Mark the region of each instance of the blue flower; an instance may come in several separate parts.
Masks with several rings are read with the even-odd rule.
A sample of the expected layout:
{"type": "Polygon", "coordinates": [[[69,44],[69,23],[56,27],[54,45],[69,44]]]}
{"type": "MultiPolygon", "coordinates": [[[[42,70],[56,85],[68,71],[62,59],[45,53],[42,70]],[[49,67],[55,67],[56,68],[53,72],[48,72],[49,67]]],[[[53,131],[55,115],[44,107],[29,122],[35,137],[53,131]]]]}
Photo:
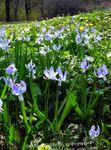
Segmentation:
{"type": "Polygon", "coordinates": [[[81,63],[80,61],[80,67],[82,70],[84,72],[89,69],[89,64],[86,58],[85,57],[81,63]]]}
{"type": "Polygon", "coordinates": [[[96,30],[92,25],[91,30],[93,33],[96,33],[96,30]]]}
{"type": "Polygon", "coordinates": [[[10,75],[13,75],[17,70],[15,66],[15,64],[12,64],[6,68],[6,73],[10,75]]]}
{"type": "Polygon", "coordinates": [[[2,77],[0,79],[4,79],[3,80],[8,87],[12,87],[12,86],[15,81],[14,82],[10,76],[6,77],[8,78],[2,77]]]}
{"type": "Polygon", "coordinates": [[[80,34],[79,33],[76,35],[76,39],[75,39],[77,44],[81,43],[82,41],[80,34]]]}
{"type": "Polygon", "coordinates": [[[9,47],[9,40],[5,39],[0,39],[0,48],[5,51],[7,51],[9,47]]]}
{"type": "Polygon", "coordinates": [[[35,73],[36,73],[35,66],[35,65],[32,61],[31,59],[30,63],[25,65],[26,67],[29,71],[29,78],[31,75],[34,80],[36,78],[35,73]]]}
{"type": "Polygon", "coordinates": [[[95,125],[92,125],[90,130],[89,131],[89,135],[91,139],[93,139],[97,137],[100,133],[100,128],[98,124],[97,129],[95,125]]]}
{"type": "Polygon", "coordinates": [[[6,36],[6,32],[4,28],[0,28],[0,37],[5,37],[6,36]]]}
{"type": "Polygon", "coordinates": [[[54,72],[54,68],[52,66],[48,71],[47,67],[44,71],[45,78],[44,76],[45,79],[57,80],[56,74],[57,76],[58,72],[54,72]]]}
{"type": "Polygon", "coordinates": [[[50,41],[52,39],[52,35],[49,33],[48,33],[44,35],[46,41],[50,41]]]}
{"type": "Polygon", "coordinates": [[[24,40],[24,41],[29,42],[31,38],[30,35],[27,35],[24,40]]]}
{"type": "Polygon", "coordinates": [[[26,83],[23,81],[22,81],[19,83],[13,84],[11,88],[11,91],[13,95],[19,96],[26,92],[26,83]]]}
{"type": "Polygon", "coordinates": [[[104,78],[102,79],[106,80],[106,75],[108,74],[108,70],[106,65],[104,63],[102,66],[98,68],[96,73],[99,78],[104,78]]]}
{"type": "Polygon", "coordinates": [[[99,35],[95,37],[94,42],[97,43],[99,41],[101,41],[102,37],[99,35]]]}
{"type": "Polygon", "coordinates": [[[53,44],[52,46],[53,50],[58,51],[59,51],[62,45],[59,43],[59,45],[53,44]]]}
{"type": "Polygon", "coordinates": [[[63,75],[61,68],[59,66],[56,71],[58,72],[59,76],[58,82],[59,81],[58,85],[61,86],[61,83],[64,81],[66,81],[67,73],[67,71],[65,71],[63,75]]]}

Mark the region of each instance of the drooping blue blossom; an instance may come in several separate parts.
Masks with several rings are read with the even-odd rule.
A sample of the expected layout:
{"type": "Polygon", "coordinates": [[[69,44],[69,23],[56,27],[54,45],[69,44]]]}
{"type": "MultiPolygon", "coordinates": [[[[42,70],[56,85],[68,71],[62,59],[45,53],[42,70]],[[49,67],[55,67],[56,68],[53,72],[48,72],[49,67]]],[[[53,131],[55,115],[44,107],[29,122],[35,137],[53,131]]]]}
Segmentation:
{"type": "Polygon", "coordinates": [[[52,46],[53,50],[58,51],[59,51],[62,46],[60,43],[58,45],[54,44],[52,46]]]}
{"type": "Polygon", "coordinates": [[[92,25],[91,30],[93,33],[96,33],[96,30],[92,25]]]}
{"type": "Polygon", "coordinates": [[[11,75],[15,74],[15,73],[17,70],[15,66],[15,64],[13,64],[9,65],[6,69],[6,73],[9,75],[11,75]]]}
{"type": "Polygon", "coordinates": [[[51,68],[49,69],[46,68],[44,71],[45,78],[44,76],[45,79],[57,80],[56,74],[57,76],[58,72],[54,72],[54,69],[51,65],[51,68]]]}
{"type": "Polygon", "coordinates": [[[24,92],[25,94],[26,90],[26,83],[23,81],[19,82],[21,83],[16,83],[12,85],[11,90],[12,94],[18,96],[19,100],[22,101],[24,100],[23,95],[24,92]]]}
{"type": "Polygon", "coordinates": [[[86,72],[87,69],[88,71],[89,67],[89,63],[85,57],[81,63],[80,61],[80,68],[82,69],[83,73],[86,72]]]}
{"type": "Polygon", "coordinates": [[[84,28],[84,31],[87,32],[90,30],[88,28],[84,28]]]}
{"type": "Polygon", "coordinates": [[[89,135],[91,139],[93,139],[97,137],[100,133],[100,128],[98,124],[97,129],[95,125],[92,125],[90,130],[89,131],[89,135]]]}
{"type": "Polygon", "coordinates": [[[84,40],[89,40],[89,37],[87,33],[85,32],[84,31],[81,35],[81,38],[84,38],[84,40]]]}
{"type": "Polygon", "coordinates": [[[52,35],[49,33],[48,33],[44,35],[46,41],[50,41],[52,39],[52,35]]]}
{"type": "Polygon", "coordinates": [[[43,42],[43,38],[44,37],[40,36],[39,37],[36,41],[36,43],[41,44],[43,42]]]}
{"type": "Polygon", "coordinates": [[[79,33],[77,34],[75,39],[77,44],[80,44],[82,41],[80,34],[79,33]]]}
{"type": "Polygon", "coordinates": [[[21,95],[26,92],[26,83],[23,81],[19,82],[21,83],[16,83],[12,85],[12,91],[11,91],[13,95],[17,95],[15,96],[21,95]]]}
{"type": "Polygon", "coordinates": [[[9,40],[5,39],[0,39],[0,47],[2,50],[7,51],[9,47],[9,42],[10,44],[9,40]]]}
{"type": "Polygon", "coordinates": [[[9,75],[7,78],[3,77],[0,78],[3,79],[3,80],[8,87],[12,87],[13,83],[14,83],[11,77],[9,75]]]}
{"type": "Polygon", "coordinates": [[[66,81],[67,73],[67,71],[65,71],[63,75],[61,68],[59,66],[56,71],[57,71],[59,76],[58,81],[58,85],[61,86],[61,83],[64,81],[66,81]]]}
{"type": "Polygon", "coordinates": [[[41,29],[44,34],[46,32],[46,28],[44,27],[41,28],[41,29]]]}
{"type": "Polygon", "coordinates": [[[102,37],[99,35],[97,35],[94,40],[95,43],[96,41],[96,43],[100,41],[101,41],[102,37]]]}
{"type": "Polygon", "coordinates": [[[78,28],[74,28],[74,31],[77,32],[79,31],[78,28]]]}
{"type": "Polygon", "coordinates": [[[36,72],[35,65],[32,61],[31,59],[30,63],[29,63],[25,65],[26,67],[29,71],[29,78],[31,75],[34,80],[36,78],[35,74],[36,72]]]}
{"type": "Polygon", "coordinates": [[[2,112],[3,111],[2,106],[3,106],[3,102],[0,98],[0,112],[2,112]]]}
{"type": "Polygon", "coordinates": [[[50,29],[53,30],[56,28],[54,26],[50,26],[50,29]]]}
{"type": "Polygon", "coordinates": [[[40,47],[39,49],[39,53],[44,56],[46,56],[46,55],[50,50],[51,49],[47,46],[43,46],[45,47],[40,47]]]}
{"type": "Polygon", "coordinates": [[[24,40],[24,41],[29,42],[31,38],[30,35],[27,35],[24,40]]]}
{"type": "Polygon", "coordinates": [[[106,80],[106,75],[108,74],[108,70],[106,65],[104,63],[102,66],[97,69],[96,73],[99,79],[100,78],[104,78],[102,79],[106,80]]]}
{"type": "Polygon", "coordinates": [[[0,28],[0,38],[3,37],[7,36],[6,35],[6,33],[5,28],[0,28]]]}

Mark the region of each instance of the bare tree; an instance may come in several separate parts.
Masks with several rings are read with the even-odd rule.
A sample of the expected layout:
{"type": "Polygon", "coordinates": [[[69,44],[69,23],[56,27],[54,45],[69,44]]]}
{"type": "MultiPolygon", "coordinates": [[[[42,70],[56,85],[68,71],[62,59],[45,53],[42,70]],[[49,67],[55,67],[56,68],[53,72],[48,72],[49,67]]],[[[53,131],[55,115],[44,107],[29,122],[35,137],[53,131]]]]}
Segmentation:
{"type": "Polygon", "coordinates": [[[17,15],[19,4],[20,0],[9,0],[11,1],[11,5],[14,11],[14,20],[17,20],[17,15]]]}
{"type": "Polygon", "coordinates": [[[10,0],[5,0],[5,4],[6,14],[6,20],[7,22],[10,21],[10,0]]]}
{"type": "Polygon", "coordinates": [[[26,15],[26,19],[29,20],[29,17],[31,13],[31,10],[30,3],[31,5],[30,0],[25,0],[25,7],[26,15]]]}

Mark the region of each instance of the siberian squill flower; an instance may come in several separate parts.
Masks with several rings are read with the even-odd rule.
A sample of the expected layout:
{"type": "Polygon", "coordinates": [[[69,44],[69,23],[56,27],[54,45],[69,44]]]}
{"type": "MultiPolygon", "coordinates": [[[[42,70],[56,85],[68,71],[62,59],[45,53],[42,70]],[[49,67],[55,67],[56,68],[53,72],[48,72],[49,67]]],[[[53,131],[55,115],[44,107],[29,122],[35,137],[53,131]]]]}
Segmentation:
{"type": "Polygon", "coordinates": [[[63,75],[61,68],[59,66],[56,71],[58,72],[59,77],[58,81],[58,85],[61,86],[61,83],[64,81],[66,81],[67,73],[67,71],[65,71],[63,75]]]}
{"type": "Polygon", "coordinates": [[[25,41],[28,42],[30,41],[30,35],[28,35],[25,37],[25,41]]]}
{"type": "Polygon", "coordinates": [[[106,75],[108,74],[108,70],[106,65],[104,63],[102,66],[97,69],[96,73],[99,79],[100,78],[104,78],[102,79],[106,80],[106,75]]]}
{"type": "Polygon", "coordinates": [[[94,42],[97,42],[101,40],[103,38],[99,35],[94,38],[94,42]]]}
{"type": "MultiPolygon", "coordinates": [[[[46,55],[49,50],[46,50],[46,47],[40,47],[39,49],[39,53],[44,56],[46,56],[46,55]]],[[[49,48],[48,47],[48,49],[49,49],[49,48]]]]}
{"type": "Polygon", "coordinates": [[[0,37],[5,37],[6,36],[6,32],[4,28],[0,28],[0,37]]]}
{"type": "Polygon", "coordinates": [[[26,83],[23,81],[19,82],[21,83],[16,83],[12,85],[11,90],[12,94],[18,96],[19,100],[19,101],[23,101],[24,100],[23,96],[23,92],[24,94],[26,91],[26,83]]]}
{"type": "Polygon", "coordinates": [[[83,73],[87,71],[86,70],[90,69],[89,68],[89,64],[86,58],[85,57],[81,63],[80,61],[80,68],[82,69],[83,73]]]}
{"type": "Polygon", "coordinates": [[[44,34],[46,32],[46,28],[45,27],[41,27],[43,28],[41,29],[44,34]]]}
{"type": "Polygon", "coordinates": [[[92,25],[91,30],[93,33],[96,33],[96,30],[92,25]]]}
{"type": "Polygon", "coordinates": [[[15,66],[15,64],[13,64],[9,65],[6,69],[6,73],[9,75],[11,75],[15,74],[15,73],[17,70],[15,66]]]}
{"type": "Polygon", "coordinates": [[[59,43],[59,45],[53,44],[52,46],[53,50],[58,51],[59,51],[62,45],[59,43]]]}
{"type": "Polygon", "coordinates": [[[13,79],[9,76],[7,78],[3,77],[0,78],[0,80],[3,79],[3,80],[7,86],[11,88],[13,84],[14,82],[15,84],[15,80],[11,80],[13,79]]]}
{"type": "Polygon", "coordinates": [[[0,98],[0,112],[2,112],[3,111],[2,106],[3,106],[3,102],[0,98]]]}
{"type": "Polygon", "coordinates": [[[0,42],[0,48],[5,51],[7,51],[9,47],[9,42],[10,44],[9,40],[6,39],[2,39],[0,42]]]}
{"type": "Polygon", "coordinates": [[[11,88],[13,84],[14,84],[17,79],[18,74],[17,74],[14,76],[13,77],[12,79],[10,75],[14,75],[16,71],[18,69],[16,69],[14,64],[12,64],[6,68],[6,72],[8,76],[6,77],[2,76],[1,78],[0,76],[0,80],[3,80],[7,86],[11,88]]]}
{"type": "Polygon", "coordinates": [[[36,78],[35,74],[36,72],[35,65],[32,61],[31,59],[30,63],[29,63],[25,65],[26,67],[29,71],[29,78],[31,75],[34,80],[36,78]]]}
{"type": "Polygon", "coordinates": [[[93,139],[97,137],[100,133],[100,128],[98,124],[97,129],[95,125],[92,125],[90,130],[89,131],[89,135],[91,139],[93,139]]]}
{"type": "Polygon", "coordinates": [[[44,35],[46,41],[50,41],[52,39],[52,35],[49,33],[48,33],[44,35]]]}
{"type": "Polygon", "coordinates": [[[52,67],[49,69],[46,68],[44,71],[45,78],[44,76],[45,79],[57,80],[56,74],[57,76],[58,72],[54,72],[54,68],[52,67]]]}
{"type": "Polygon", "coordinates": [[[82,41],[80,34],[79,33],[77,34],[75,39],[77,44],[80,44],[82,41]]]}

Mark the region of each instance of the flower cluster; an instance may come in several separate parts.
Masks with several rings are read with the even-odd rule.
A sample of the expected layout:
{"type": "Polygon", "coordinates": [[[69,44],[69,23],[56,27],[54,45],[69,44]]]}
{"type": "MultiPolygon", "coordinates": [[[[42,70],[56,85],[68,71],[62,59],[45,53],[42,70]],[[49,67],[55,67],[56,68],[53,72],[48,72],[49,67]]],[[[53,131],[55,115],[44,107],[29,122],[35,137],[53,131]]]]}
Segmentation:
{"type": "Polygon", "coordinates": [[[22,94],[26,92],[26,83],[23,81],[22,81],[19,83],[15,83],[17,78],[17,74],[16,76],[15,73],[17,70],[15,66],[15,64],[13,64],[9,65],[6,69],[6,72],[8,76],[7,78],[3,77],[0,78],[1,79],[3,79],[6,85],[11,88],[11,93],[14,95],[18,96],[19,100],[22,101],[23,101],[23,97],[22,94]]]}
{"type": "Polygon", "coordinates": [[[49,69],[46,68],[44,71],[45,78],[44,76],[45,79],[49,79],[58,81],[58,85],[61,86],[61,83],[66,80],[67,75],[67,71],[66,70],[63,74],[61,69],[62,68],[58,67],[55,73],[54,70],[54,69],[51,65],[51,68],[49,69]],[[57,76],[58,74],[58,78],[57,76]]]}
{"type": "Polygon", "coordinates": [[[83,73],[86,72],[87,69],[88,71],[89,67],[89,63],[85,57],[81,63],[80,61],[80,68],[82,69],[83,73]]]}
{"type": "Polygon", "coordinates": [[[0,28],[0,48],[5,51],[7,51],[8,50],[10,41],[6,38],[6,32],[4,28],[0,28]]]}
{"type": "Polygon", "coordinates": [[[106,65],[104,64],[101,66],[95,71],[97,76],[99,77],[97,78],[104,78],[102,79],[106,80],[106,75],[108,74],[108,70],[106,65]]]}
{"type": "Polygon", "coordinates": [[[75,40],[78,45],[79,45],[79,44],[83,46],[86,45],[90,45],[90,41],[93,41],[93,43],[97,43],[97,42],[101,41],[102,37],[99,35],[98,34],[96,30],[93,26],[90,28],[88,28],[80,26],[79,28],[75,28],[76,36],[75,40]],[[89,33],[90,30],[90,35],[89,33]]]}
{"type": "MultiPolygon", "coordinates": [[[[94,70],[94,74],[99,78],[103,78],[103,80],[107,80],[106,75],[108,75],[108,69],[106,65],[104,64],[98,68],[94,70]]],[[[81,68],[83,73],[84,73],[88,70],[90,66],[89,62],[85,57],[81,63],[80,61],[80,68],[81,68]]]]}

